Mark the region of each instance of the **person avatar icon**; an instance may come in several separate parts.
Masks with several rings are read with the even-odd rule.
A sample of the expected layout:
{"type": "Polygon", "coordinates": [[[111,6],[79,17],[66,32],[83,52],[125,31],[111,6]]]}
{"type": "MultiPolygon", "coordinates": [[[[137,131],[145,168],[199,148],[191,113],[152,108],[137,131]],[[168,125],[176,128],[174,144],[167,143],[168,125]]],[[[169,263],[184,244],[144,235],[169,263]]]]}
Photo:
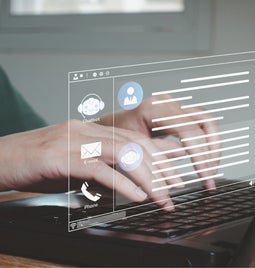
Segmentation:
{"type": "Polygon", "coordinates": [[[73,79],[74,81],[79,79],[78,74],[76,72],[73,76],[73,79]]]}
{"type": "Polygon", "coordinates": [[[143,90],[141,86],[141,85],[136,82],[130,81],[132,82],[125,83],[120,89],[118,95],[118,99],[120,107],[125,110],[130,110],[134,109],[140,105],[143,99],[143,90]]]}
{"type": "Polygon", "coordinates": [[[127,95],[124,100],[124,105],[127,106],[125,105],[137,104],[137,98],[134,94],[134,89],[133,87],[129,87],[127,90],[128,97],[127,95]]]}

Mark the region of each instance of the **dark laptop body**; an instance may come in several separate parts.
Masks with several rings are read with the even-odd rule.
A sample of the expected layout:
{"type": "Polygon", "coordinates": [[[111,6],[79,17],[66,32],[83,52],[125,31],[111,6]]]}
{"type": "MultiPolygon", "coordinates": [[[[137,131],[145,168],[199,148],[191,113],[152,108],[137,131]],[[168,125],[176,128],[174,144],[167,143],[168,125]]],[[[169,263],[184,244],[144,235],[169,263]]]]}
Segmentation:
{"type": "MultiPolygon", "coordinates": [[[[227,267],[235,255],[239,245],[243,238],[255,211],[255,206],[245,210],[247,214],[242,214],[233,220],[217,224],[205,225],[201,229],[197,229],[171,237],[154,235],[148,228],[148,232],[138,233],[131,230],[125,230],[110,228],[97,227],[84,229],[71,233],[67,231],[67,219],[57,215],[67,215],[67,210],[65,206],[67,202],[67,194],[58,194],[1,203],[0,208],[1,217],[0,224],[0,251],[7,253],[66,263],[81,266],[146,266],[189,267],[227,267]]],[[[246,183],[241,185],[245,191],[255,197],[254,188],[246,183]]],[[[184,218],[182,226],[187,225],[187,220],[192,218],[192,215],[184,218]]],[[[127,226],[131,220],[122,219],[122,226],[127,226]]],[[[73,205],[78,207],[81,200],[81,195],[77,194],[77,204],[73,205]]],[[[155,221],[159,220],[158,216],[160,212],[156,212],[149,217],[155,217],[155,221]]],[[[222,210],[216,206],[212,211],[216,214],[222,210]]],[[[243,207],[240,207],[228,215],[235,215],[237,211],[241,211],[243,207]]],[[[220,198],[216,191],[211,198],[220,198]]],[[[139,222],[144,222],[141,218],[132,217],[139,222]]],[[[182,193],[182,197],[188,194],[189,189],[182,193]]],[[[229,203],[229,209],[236,207],[229,203]]],[[[239,200],[234,200],[235,204],[240,204],[239,200]]],[[[253,201],[250,196],[250,205],[253,201]]],[[[197,210],[193,209],[195,216],[197,210]]],[[[176,196],[177,200],[180,192],[176,196]]]]}
{"type": "Polygon", "coordinates": [[[242,240],[239,246],[233,259],[230,263],[231,266],[236,267],[255,267],[255,253],[254,255],[255,249],[255,217],[254,217],[242,240]]]}

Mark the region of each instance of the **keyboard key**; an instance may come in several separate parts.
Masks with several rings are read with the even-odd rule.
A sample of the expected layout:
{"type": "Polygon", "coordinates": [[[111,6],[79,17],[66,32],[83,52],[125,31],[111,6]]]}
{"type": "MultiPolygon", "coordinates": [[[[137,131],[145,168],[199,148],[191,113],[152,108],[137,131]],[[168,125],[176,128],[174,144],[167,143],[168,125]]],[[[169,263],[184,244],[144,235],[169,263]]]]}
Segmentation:
{"type": "Polygon", "coordinates": [[[187,232],[184,230],[179,229],[175,228],[173,228],[171,229],[159,230],[158,232],[159,236],[167,237],[172,238],[185,234],[187,232]]]}
{"type": "Polygon", "coordinates": [[[175,227],[180,226],[180,223],[172,222],[164,222],[157,224],[153,224],[152,227],[160,229],[170,229],[175,227]]]}

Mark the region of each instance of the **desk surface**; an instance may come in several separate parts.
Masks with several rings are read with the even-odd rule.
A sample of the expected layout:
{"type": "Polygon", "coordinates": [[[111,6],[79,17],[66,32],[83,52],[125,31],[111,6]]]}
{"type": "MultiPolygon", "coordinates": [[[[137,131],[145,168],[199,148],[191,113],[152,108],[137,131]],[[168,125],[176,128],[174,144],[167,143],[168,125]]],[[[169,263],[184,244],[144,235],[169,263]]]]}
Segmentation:
{"type": "MultiPolygon", "coordinates": [[[[4,254],[0,254],[0,266],[6,268],[12,268],[14,267],[19,268],[20,267],[25,268],[32,267],[43,268],[48,267],[46,268],[52,267],[56,268],[71,267],[65,265],[52,263],[50,262],[41,261],[33,259],[20,257],[9,255],[4,254]]],[[[28,197],[38,196],[40,194],[31,193],[11,192],[1,195],[0,196],[0,202],[11,200],[20,199],[28,197]]]]}

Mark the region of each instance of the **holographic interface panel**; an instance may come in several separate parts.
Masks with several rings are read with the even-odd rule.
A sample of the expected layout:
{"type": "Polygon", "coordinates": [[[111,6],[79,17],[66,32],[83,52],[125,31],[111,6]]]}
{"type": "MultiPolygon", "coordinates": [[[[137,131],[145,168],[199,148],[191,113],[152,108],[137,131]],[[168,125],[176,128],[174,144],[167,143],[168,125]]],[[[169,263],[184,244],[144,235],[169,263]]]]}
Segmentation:
{"type": "Polygon", "coordinates": [[[250,185],[255,183],[254,170],[255,148],[254,144],[255,122],[254,118],[255,100],[255,52],[243,53],[132,65],[76,71],[68,73],[68,118],[81,121],[81,131],[86,138],[94,124],[100,125],[97,134],[92,136],[81,144],[77,144],[76,135],[72,128],[72,123],[69,124],[68,137],[69,154],[68,161],[69,175],[79,164],[84,170],[84,175],[89,168],[95,172],[105,172],[102,181],[96,182],[92,177],[82,176],[77,180],[69,176],[68,181],[69,218],[68,222],[69,232],[129,217],[133,217],[139,214],[139,207],[144,207],[153,202],[158,204],[158,209],[170,209],[175,198],[170,199],[171,193],[201,184],[205,185],[205,192],[214,187],[213,183],[224,179],[225,186],[229,184],[229,180],[250,185]],[[138,195],[148,194],[145,202],[134,202],[125,193],[123,177],[137,186],[138,195]],[[71,209],[78,206],[81,208],[80,217],[72,217],[71,209]],[[72,148],[79,148],[79,156],[73,157],[72,148]],[[110,168],[105,169],[98,163],[103,163],[110,168]],[[122,192],[117,190],[122,182],[122,192]],[[102,126],[107,123],[107,131],[102,126]],[[107,143],[104,136],[107,132],[107,143]]]}

